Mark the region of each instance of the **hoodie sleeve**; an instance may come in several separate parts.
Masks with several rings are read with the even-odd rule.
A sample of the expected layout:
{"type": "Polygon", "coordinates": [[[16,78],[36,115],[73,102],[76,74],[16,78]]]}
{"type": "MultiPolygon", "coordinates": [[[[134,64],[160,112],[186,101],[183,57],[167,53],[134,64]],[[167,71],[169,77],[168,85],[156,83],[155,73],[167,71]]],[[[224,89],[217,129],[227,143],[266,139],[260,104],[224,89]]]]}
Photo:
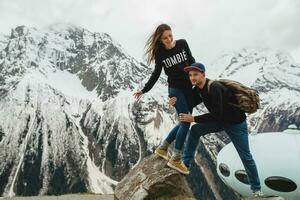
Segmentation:
{"type": "Polygon", "coordinates": [[[216,82],[215,82],[211,84],[210,92],[211,98],[212,96],[211,101],[212,107],[210,111],[211,115],[218,120],[221,120],[223,117],[223,113],[224,101],[227,101],[224,99],[226,96],[225,89],[220,83],[216,82]]]}
{"type": "Polygon", "coordinates": [[[187,40],[184,40],[186,45],[187,54],[188,58],[188,64],[190,65],[196,62],[195,61],[195,60],[193,56],[192,55],[191,51],[187,42],[185,41],[187,40]]]}
{"type": "Polygon", "coordinates": [[[197,123],[202,123],[216,120],[217,119],[210,114],[211,113],[207,113],[205,114],[204,114],[197,116],[194,117],[194,121],[197,123]]]}
{"type": "Polygon", "coordinates": [[[160,76],[162,70],[162,66],[160,61],[157,56],[155,60],[155,68],[150,77],[148,81],[145,85],[143,89],[142,90],[143,93],[145,93],[149,91],[150,91],[157,81],[160,76]]]}
{"type": "Polygon", "coordinates": [[[213,121],[217,120],[218,121],[222,121],[223,115],[224,97],[225,93],[225,89],[221,84],[217,82],[213,82],[210,87],[210,91],[209,92],[211,96],[211,101],[212,107],[209,111],[211,112],[209,113],[197,116],[194,117],[195,122],[201,123],[202,122],[213,121]]]}
{"type": "Polygon", "coordinates": [[[192,93],[193,107],[195,107],[201,103],[203,102],[202,98],[197,90],[196,86],[194,89],[193,87],[192,93]]]}

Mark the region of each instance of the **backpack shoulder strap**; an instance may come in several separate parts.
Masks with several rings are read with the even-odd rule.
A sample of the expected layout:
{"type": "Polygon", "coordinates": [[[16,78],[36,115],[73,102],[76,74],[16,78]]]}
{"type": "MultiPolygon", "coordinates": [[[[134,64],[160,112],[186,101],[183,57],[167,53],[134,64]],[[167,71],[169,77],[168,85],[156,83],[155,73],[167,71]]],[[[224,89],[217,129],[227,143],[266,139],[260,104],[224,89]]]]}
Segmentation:
{"type": "Polygon", "coordinates": [[[210,91],[211,84],[215,81],[213,80],[209,80],[207,85],[208,89],[208,94],[210,91]]]}

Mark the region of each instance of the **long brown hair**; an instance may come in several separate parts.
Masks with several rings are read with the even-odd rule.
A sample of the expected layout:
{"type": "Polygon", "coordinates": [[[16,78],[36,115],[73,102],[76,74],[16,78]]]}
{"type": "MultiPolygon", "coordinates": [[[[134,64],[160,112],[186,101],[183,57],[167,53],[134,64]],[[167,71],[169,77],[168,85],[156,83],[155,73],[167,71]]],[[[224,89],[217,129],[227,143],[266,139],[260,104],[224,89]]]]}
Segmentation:
{"type": "Polygon", "coordinates": [[[148,39],[145,46],[146,51],[145,54],[147,63],[150,64],[155,60],[155,56],[160,45],[162,45],[161,40],[160,40],[162,35],[164,31],[169,30],[171,30],[171,28],[169,25],[165,24],[160,24],[148,39]]]}

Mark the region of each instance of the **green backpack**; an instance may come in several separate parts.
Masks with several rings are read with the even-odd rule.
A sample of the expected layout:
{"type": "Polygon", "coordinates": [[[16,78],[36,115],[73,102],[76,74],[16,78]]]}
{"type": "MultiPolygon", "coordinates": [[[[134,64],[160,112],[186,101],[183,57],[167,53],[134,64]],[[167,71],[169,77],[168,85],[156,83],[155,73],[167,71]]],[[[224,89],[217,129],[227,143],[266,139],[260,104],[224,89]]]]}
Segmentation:
{"type": "MultiPolygon", "coordinates": [[[[231,90],[236,98],[238,104],[230,103],[229,104],[237,107],[247,113],[253,113],[257,111],[260,107],[260,99],[258,93],[258,91],[252,88],[250,88],[238,82],[231,80],[223,79],[219,79],[221,80],[216,80],[226,87],[231,90]]],[[[208,83],[208,92],[210,88],[210,85],[215,81],[211,79],[208,83]]]]}

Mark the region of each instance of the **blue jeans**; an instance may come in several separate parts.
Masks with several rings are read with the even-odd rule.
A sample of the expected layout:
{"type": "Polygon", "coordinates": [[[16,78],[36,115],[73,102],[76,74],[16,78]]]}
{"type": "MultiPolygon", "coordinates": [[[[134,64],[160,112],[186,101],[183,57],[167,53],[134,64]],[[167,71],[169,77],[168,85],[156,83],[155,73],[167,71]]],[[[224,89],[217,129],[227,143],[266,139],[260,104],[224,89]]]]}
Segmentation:
{"type": "MultiPolygon", "coordinates": [[[[192,91],[177,89],[168,87],[169,93],[169,97],[176,97],[177,99],[175,106],[174,104],[177,114],[183,113],[188,114],[188,113],[192,114],[192,108],[193,110],[192,103],[191,95],[190,92],[192,91]]],[[[175,149],[182,151],[184,143],[188,132],[189,131],[190,123],[184,122],[179,122],[169,133],[166,139],[166,140],[170,145],[175,139],[175,149]]]]}
{"type": "Polygon", "coordinates": [[[195,151],[199,141],[200,136],[203,136],[209,133],[225,131],[231,140],[239,155],[249,179],[249,182],[253,191],[261,190],[261,187],[257,169],[255,162],[250,151],[248,137],[248,133],[247,124],[245,120],[244,122],[237,124],[231,124],[219,122],[214,122],[198,123],[192,126],[190,132],[187,142],[184,149],[183,157],[184,163],[188,166],[190,165],[190,161],[194,158],[195,151]]]}

